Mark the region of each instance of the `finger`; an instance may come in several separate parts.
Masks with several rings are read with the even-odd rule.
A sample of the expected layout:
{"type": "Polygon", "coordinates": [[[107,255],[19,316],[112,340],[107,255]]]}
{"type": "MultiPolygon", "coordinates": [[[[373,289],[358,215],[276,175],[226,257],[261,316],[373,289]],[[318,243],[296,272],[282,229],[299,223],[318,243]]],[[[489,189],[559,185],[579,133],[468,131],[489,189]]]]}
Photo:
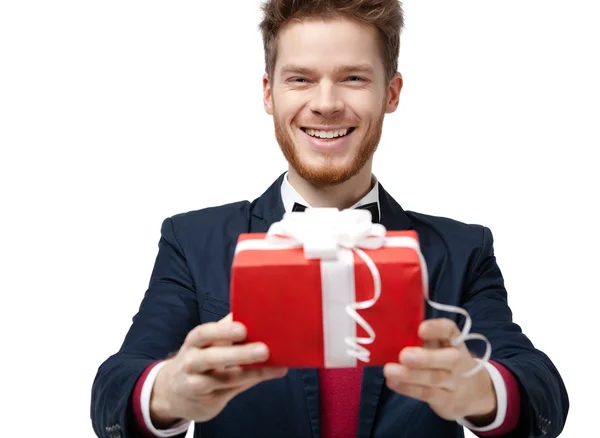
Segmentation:
{"type": "Polygon", "coordinates": [[[384,376],[393,384],[414,384],[424,386],[429,386],[446,389],[452,392],[455,388],[455,379],[452,373],[447,370],[431,369],[414,369],[398,364],[389,364],[384,367],[384,376]]]}
{"type": "Polygon", "coordinates": [[[227,343],[240,342],[244,340],[247,334],[245,326],[241,323],[222,320],[216,323],[207,323],[199,325],[189,332],[184,342],[184,346],[202,348],[218,342],[223,342],[227,343]]]}
{"type": "Polygon", "coordinates": [[[284,377],[287,373],[287,368],[267,368],[245,369],[240,367],[236,367],[225,371],[217,371],[209,373],[208,376],[214,380],[214,386],[216,390],[223,389],[241,387],[246,387],[249,385],[254,385],[263,381],[284,377]]]}
{"type": "Polygon", "coordinates": [[[423,348],[430,349],[435,349],[443,347],[448,346],[447,343],[444,343],[438,340],[429,340],[423,342],[423,348]]]}
{"type": "Polygon", "coordinates": [[[442,404],[449,399],[451,393],[442,388],[404,383],[395,383],[388,381],[387,384],[390,389],[398,393],[417,400],[432,404],[442,404]]]}
{"type": "Polygon", "coordinates": [[[266,345],[262,343],[250,343],[250,344],[227,346],[214,346],[202,349],[195,349],[188,351],[184,359],[184,363],[185,371],[189,373],[203,373],[209,370],[221,369],[226,367],[259,363],[266,361],[269,356],[269,351],[266,345]]]}
{"type": "Polygon", "coordinates": [[[186,382],[186,386],[192,398],[209,397],[217,397],[225,393],[230,389],[242,389],[251,387],[263,381],[282,377],[287,373],[287,369],[277,368],[248,369],[244,370],[238,367],[227,370],[212,371],[201,374],[194,374],[188,375],[186,382]]]}
{"type": "Polygon", "coordinates": [[[461,334],[455,322],[447,318],[440,318],[438,319],[432,319],[424,321],[420,324],[418,333],[420,338],[424,341],[438,341],[444,343],[449,343],[461,334]]]}
{"type": "Polygon", "coordinates": [[[250,388],[251,386],[247,387],[249,388],[234,387],[236,388],[227,388],[218,390],[213,393],[214,396],[220,399],[222,399],[225,404],[232,400],[235,397],[242,392],[250,388]]]}
{"type": "Polygon", "coordinates": [[[223,400],[226,404],[234,398],[234,397],[258,384],[259,382],[248,384],[243,386],[239,386],[231,388],[227,388],[219,389],[215,390],[212,394],[213,396],[223,400]]]}
{"type": "MultiPolygon", "coordinates": [[[[436,348],[453,346],[452,342],[459,338],[461,333],[455,322],[446,318],[425,320],[419,327],[419,335],[424,342],[423,344],[425,348],[436,348]]],[[[469,351],[464,341],[454,346],[458,348],[462,354],[469,351]]]]}
{"type": "Polygon", "coordinates": [[[281,368],[277,373],[274,368],[272,372],[265,370],[265,374],[257,379],[253,380],[249,380],[244,384],[240,386],[236,386],[228,388],[223,388],[217,389],[212,393],[216,397],[223,398],[227,402],[229,401],[239,394],[251,388],[264,381],[277,378],[283,377],[287,371],[283,372],[281,368]]]}
{"type": "MultiPolygon", "coordinates": [[[[231,312],[223,318],[217,322],[218,325],[229,324],[234,321],[233,320],[232,314],[231,312]]],[[[222,346],[231,345],[233,344],[233,341],[228,340],[225,340],[221,341],[216,341],[211,344],[214,345],[218,345],[222,346]]]]}
{"type": "Polygon", "coordinates": [[[462,353],[458,348],[450,347],[435,349],[428,349],[417,347],[407,347],[400,352],[399,362],[411,368],[436,369],[447,370],[452,371],[457,368],[460,362],[462,353]]]}
{"type": "Polygon", "coordinates": [[[219,319],[218,323],[224,323],[233,322],[233,319],[231,311],[229,314],[228,314],[220,320],[219,319]]]}

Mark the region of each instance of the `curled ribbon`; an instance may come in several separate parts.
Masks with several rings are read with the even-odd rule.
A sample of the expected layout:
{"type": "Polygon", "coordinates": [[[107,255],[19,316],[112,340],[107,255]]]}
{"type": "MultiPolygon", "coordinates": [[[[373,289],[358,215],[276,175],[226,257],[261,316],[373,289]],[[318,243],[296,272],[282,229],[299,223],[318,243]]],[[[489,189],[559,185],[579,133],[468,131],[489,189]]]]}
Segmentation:
{"type": "MultiPolygon", "coordinates": [[[[465,323],[460,335],[451,342],[454,347],[468,340],[483,340],[486,344],[486,351],[483,358],[471,369],[462,375],[470,376],[480,371],[491,356],[491,345],[485,336],[471,332],[472,321],[468,312],[460,307],[437,303],[429,299],[429,287],[427,266],[418,242],[412,238],[404,236],[386,237],[386,228],[380,224],[373,224],[369,210],[353,209],[342,210],[326,208],[310,208],[303,212],[294,212],[286,213],[281,221],[274,223],[270,228],[265,239],[266,246],[261,246],[260,249],[282,249],[303,248],[306,259],[337,260],[340,249],[352,250],[364,261],[371,273],[374,285],[374,295],[372,299],[347,305],[345,311],[367,333],[369,337],[346,337],[345,342],[348,347],[347,354],[366,363],[370,361],[370,351],[364,346],[374,342],[376,335],[372,327],[356,311],[371,308],[378,300],[381,294],[381,279],[376,264],[362,249],[377,249],[383,247],[402,247],[414,249],[419,258],[421,267],[424,296],[429,305],[438,310],[459,314],[465,316],[465,323]]],[[[256,241],[246,240],[239,243],[236,252],[248,249],[259,249],[255,247],[256,241]]]]}

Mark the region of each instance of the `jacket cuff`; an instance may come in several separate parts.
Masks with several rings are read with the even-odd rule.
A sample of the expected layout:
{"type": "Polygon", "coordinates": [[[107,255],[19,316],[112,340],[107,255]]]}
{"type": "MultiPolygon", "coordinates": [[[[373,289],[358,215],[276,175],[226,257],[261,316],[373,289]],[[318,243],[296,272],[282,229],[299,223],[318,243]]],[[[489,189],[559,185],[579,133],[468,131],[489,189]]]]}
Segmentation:
{"type": "Polygon", "coordinates": [[[163,438],[174,437],[181,434],[185,434],[189,428],[190,422],[185,420],[180,421],[174,424],[168,429],[160,430],[156,429],[151,421],[150,412],[150,399],[154,383],[159,370],[165,365],[165,361],[158,361],[147,367],[137,381],[133,391],[133,395],[131,400],[134,417],[134,424],[137,431],[147,438],[163,438]]]}

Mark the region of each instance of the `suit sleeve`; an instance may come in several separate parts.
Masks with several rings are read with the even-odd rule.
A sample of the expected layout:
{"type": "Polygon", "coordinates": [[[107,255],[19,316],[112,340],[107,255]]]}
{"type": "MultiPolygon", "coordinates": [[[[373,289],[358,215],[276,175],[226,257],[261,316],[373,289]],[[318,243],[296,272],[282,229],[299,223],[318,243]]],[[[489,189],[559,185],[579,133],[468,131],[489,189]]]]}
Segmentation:
{"type": "Polygon", "coordinates": [[[198,302],[193,280],[187,265],[184,252],[176,237],[173,221],[169,218],[162,223],[158,253],[148,288],[138,311],[119,351],[110,357],[99,367],[92,386],[91,403],[91,417],[93,428],[97,436],[103,438],[113,438],[119,431],[121,437],[141,437],[140,431],[137,430],[131,401],[136,383],[148,366],[178,351],[189,331],[200,323],[199,319],[198,302]]]}
{"type": "Polygon", "coordinates": [[[471,264],[462,305],[469,313],[473,320],[472,332],[486,335],[492,346],[492,359],[502,365],[512,373],[519,385],[520,403],[519,422],[517,428],[505,436],[513,438],[528,437],[557,437],[563,429],[569,407],[569,400],[564,383],[555,366],[546,354],[536,348],[512,319],[512,313],[508,305],[507,296],[503,278],[494,254],[492,233],[488,228],[482,227],[482,242],[471,258],[471,264]]]}

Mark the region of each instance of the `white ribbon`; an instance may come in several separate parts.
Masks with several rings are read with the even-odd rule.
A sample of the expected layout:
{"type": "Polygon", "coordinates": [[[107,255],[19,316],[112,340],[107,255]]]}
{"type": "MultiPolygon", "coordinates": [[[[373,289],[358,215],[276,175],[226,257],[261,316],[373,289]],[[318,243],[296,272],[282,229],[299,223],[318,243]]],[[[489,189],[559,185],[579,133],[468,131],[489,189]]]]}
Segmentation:
{"type": "MultiPolygon", "coordinates": [[[[479,339],[486,343],[486,352],[476,366],[463,375],[470,376],[482,369],[491,356],[491,343],[482,335],[470,332],[472,321],[467,311],[459,307],[436,303],[429,299],[428,271],[417,240],[407,236],[386,237],[386,228],[380,224],[372,224],[370,211],[361,209],[349,209],[343,210],[324,208],[310,208],[302,212],[286,213],[281,221],[273,224],[268,231],[265,239],[252,239],[239,242],[235,253],[246,250],[275,250],[303,248],[306,259],[321,259],[321,269],[327,268],[330,272],[351,274],[345,283],[354,295],[353,258],[348,256],[354,252],[364,261],[371,273],[374,285],[374,295],[372,299],[356,303],[354,296],[345,307],[346,314],[351,317],[349,329],[355,332],[356,324],[364,329],[369,337],[346,336],[343,341],[350,348],[346,350],[347,356],[366,363],[370,362],[370,351],[363,346],[374,343],[376,335],[373,329],[356,311],[371,308],[378,300],[381,294],[381,280],[379,272],[374,262],[363,250],[385,247],[401,247],[413,249],[419,257],[421,268],[424,297],[431,306],[438,310],[461,314],[466,318],[462,333],[451,342],[455,347],[467,340],[479,339]]],[[[327,274],[322,274],[323,281],[328,281],[327,274]]],[[[330,345],[334,350],[337,345],[330,345]]],[[[339,331],[334,327],[332,332],[339,331]]],[[[336,280],[341,277],[336,274],[336,280]]],[[[327,350],[327,335],[325,338],[327,350]]]]}

